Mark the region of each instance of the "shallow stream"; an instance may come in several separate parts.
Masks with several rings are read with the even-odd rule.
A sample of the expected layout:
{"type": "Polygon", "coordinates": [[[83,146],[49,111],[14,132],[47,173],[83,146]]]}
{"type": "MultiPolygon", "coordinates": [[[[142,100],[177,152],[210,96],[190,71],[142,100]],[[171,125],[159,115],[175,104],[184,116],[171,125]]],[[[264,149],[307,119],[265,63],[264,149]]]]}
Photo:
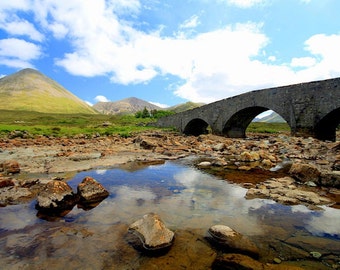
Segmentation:
{"type": "Polygon", "coordinates": [[[164,163],[166,164],[136,167],[131,164],[121,168],[81,172],[68,182],[76,193],[76,186],[86,176],[91,176],[101,183],[111,195],[94,208],[86,211],[76,206],[63,217],[48,221],[37,217],[34,201],[28,204],[9,206],[0,208],[0,269],[192,269],[209,269],[219,251],[213,248],[205,238],[208,228],[217,224],[224,224],[249,237],[260,249],[260,261],[272,263],[275,257],[285,262],[308,269],[329,269],[340,268],[339,260],[340,254],[340,210],[328,207],[315,211],[310,210],[304,206],[285,206],[266,199],[245,200],[246,189],[240,186],[198,170],[179,161],[164,163]],[[127,229],[129,225],[150,211],[159,214],[167,227],[176,233],[174,245],[167,254],[157,257],[143,255],[132,247],[127,241],[127,229]],[[319,258],[313,258],[313,254],[323,255],[319,258]]]}

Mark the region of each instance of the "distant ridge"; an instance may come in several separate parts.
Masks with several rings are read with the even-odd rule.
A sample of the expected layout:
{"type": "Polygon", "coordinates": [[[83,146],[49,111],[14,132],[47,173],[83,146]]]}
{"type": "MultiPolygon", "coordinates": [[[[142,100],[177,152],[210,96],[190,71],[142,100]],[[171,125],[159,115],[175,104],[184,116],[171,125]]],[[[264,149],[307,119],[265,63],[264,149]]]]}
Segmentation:
{"type": "Polygon", "coordinates": [[[44,75],[38,71],[33,69],[24,69],[18,72],[0,79],[0,109],[7,110],[33,111],[47,113],[59,113],[63,114],[70,113],[78,113],[93,114],[97,113],[93,108],[64,88],[60,84],[44,75]]]}
{"type": "Polygon", "coordinates": [[[165,110],[172,111],[176,113],[184,111],[198,107],[203,105],[203,103],[198,103],[188,102],[170,107],[166,108],[162,108],[144,100],[134,97],[123,99],[118,101],[110,102],[99,102],[92,106],[98,111],[104,114],[133,114],[139,111],[141,111],[145,108],[150,111],[153,110],[165,110]]]}
{"type": "Polygon", "coordinates": [[[93,108],[100,112],[104,114],[132,114],[142,110],[145,108],[149,110],[161,110],[162,108],[160,107],[143,100],[139,99],[135,97],[131,97],[122,100],[111,102],[99,102],[93,105],[93,108]]]}
{"type": "Polygon", "coordinates": [[[268,115],[261,118],[257,118],[257,117],[252,121],[254,122],[258,122],[275,123],[282,123],[286,122],[280,115],[273,111],[273,112],[268,115]]]}
{"type": "Polygon", "coordinates": [[[195,103],[190,101],[185,103],[184,103],[173,106],[165,109],[171,111],[177,113],[192,109],[205,105],[204,103],[195,103]]]}

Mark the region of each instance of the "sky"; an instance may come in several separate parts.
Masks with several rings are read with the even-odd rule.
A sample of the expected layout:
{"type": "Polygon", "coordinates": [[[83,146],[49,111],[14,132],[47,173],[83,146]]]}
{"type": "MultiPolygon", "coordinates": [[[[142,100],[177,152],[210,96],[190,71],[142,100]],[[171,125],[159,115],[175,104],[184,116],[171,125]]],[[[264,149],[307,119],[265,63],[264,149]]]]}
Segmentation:
{"type": "Polygon", "coordinates": [[[171,106],[188,101],[208,103],[254,90],[297,83],[340,77],[340,0],[115,0],[0,0],[0,77],[6,76],[25,68],[34,68],[56,81],[68,90],[89,104],[94,104],[100,101],[115,101],[130,97],[136,97],[164,107],[171,106]]]}

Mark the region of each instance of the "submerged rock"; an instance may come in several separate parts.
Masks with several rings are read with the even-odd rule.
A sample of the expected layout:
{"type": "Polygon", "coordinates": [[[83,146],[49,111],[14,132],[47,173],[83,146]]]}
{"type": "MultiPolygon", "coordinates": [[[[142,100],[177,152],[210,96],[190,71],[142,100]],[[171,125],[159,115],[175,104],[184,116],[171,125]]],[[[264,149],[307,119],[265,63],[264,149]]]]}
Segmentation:
{"type": "Polygon", "coordinates": [[[76,202],[76,197],[71,188],[68,184],[62,181],[49,181],[46,185],[42,191],[38,194],[37,199],[37,203],[36,208],[40,210],[59,210],[73,208],[76,202]]]}
{"type": "Polygon", "coordinates": [[[262,263],[247,256],[240,254],[236,254],[231,253],[227,254],[224,254],[216,258],[212,266],[212,270],[232,270],[236,269],[249,270],[302,270],[304,269],[299,267],[288,265],[280,264],[276,264],[262,263]]]}
{"type": "Polygon", "coordinates": [[[256,245],[249,239],[245,236],[229,227],[225,225],[215,225],[210,227],[208,231],[209,234],[212,238],[212,242],[229,251],[236,252],[248,255],[255,258],[259,258],[259,251],[256,245]]]}
{"type": "Polygon", "coordinates": [[[173,232],[167,228],[161,219],[157,214],[153,213],[145,214],[142,219],[138,220],[129,226],[128,231],[138,236],[143,245],[143,248],[147,250],[158,250],[166,248],[171,246],[173,242],[174,238],[174,232],[173,232]]]}

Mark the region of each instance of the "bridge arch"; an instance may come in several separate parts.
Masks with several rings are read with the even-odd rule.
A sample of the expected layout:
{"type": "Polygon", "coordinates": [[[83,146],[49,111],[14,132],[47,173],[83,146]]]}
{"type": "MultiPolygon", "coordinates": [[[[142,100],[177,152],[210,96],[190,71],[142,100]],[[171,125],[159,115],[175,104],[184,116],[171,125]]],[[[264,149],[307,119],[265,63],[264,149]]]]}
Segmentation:
{"type": "Polygon", "coordinates": [[[336,141],[336,130],[340,123],[340,107],[332,111],[327,114],[316,124],[315,129],[315,137],[321,140],[325,140],[336,141]]]}
{"type": "MultiPolygon", "coordinates": [[[[248,107],[240,110],[232,115],[226,122],[222,130],[222,134],[228,137],[233,138],[242,138],[246,137],[246,130],[249,125],[255,117],[265,111],[270,110],[270,108],[259,106],[251,106],[253,107],[248,107]]],[[[284,118],[284,116],[280,115],[280,116],[284,118]]]]}
{"type": "Polygon", "coordinates": [[[203,119],[197,118],[195,118],[188,122],[183,131],[184,134],[189,135],[197,136],[203,134],[207,134],[208,132],[207,127],[208,129],[209,124],[205,121],[203,119]]]}

